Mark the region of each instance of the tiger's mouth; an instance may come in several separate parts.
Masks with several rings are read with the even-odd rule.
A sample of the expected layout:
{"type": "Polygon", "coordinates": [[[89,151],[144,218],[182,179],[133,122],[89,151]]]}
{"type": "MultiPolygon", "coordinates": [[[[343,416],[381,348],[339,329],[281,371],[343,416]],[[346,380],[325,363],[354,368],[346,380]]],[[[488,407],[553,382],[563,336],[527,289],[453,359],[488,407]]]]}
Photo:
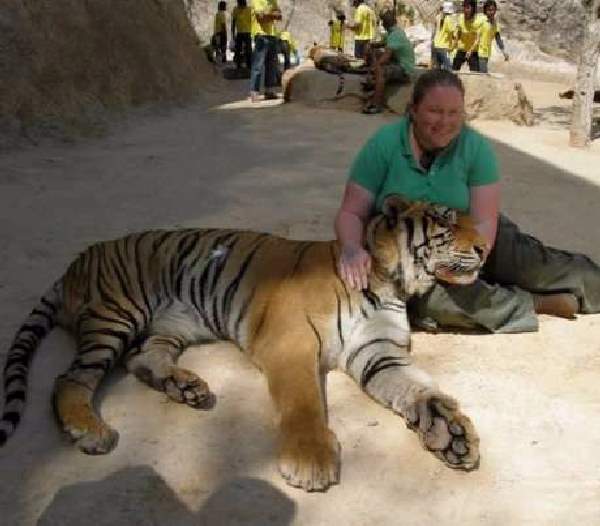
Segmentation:
{"type": "Polygon", "coordinates": [[[474,283],[478,277],[478,269],[472,270],[464,270],[452,269],[447,266],[438,266],[434,272],[436,279],[450,284],[463,285],[468,285],[474,283]]]}

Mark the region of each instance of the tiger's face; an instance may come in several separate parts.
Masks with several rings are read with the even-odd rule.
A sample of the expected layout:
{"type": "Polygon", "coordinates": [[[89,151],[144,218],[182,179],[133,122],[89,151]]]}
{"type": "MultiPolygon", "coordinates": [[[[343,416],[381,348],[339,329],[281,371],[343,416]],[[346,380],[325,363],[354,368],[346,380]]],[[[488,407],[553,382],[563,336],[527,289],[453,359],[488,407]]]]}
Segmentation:
{"type": "Polygon", "coordinates": [[[473,283],[485,261],[485,241],[475,228],[469,216],[458,215],[456,211],[443,206],[418,203],[408,203],[402,196],[389,196],[383,205],[383,214],[371,222],[367,231],[367,240],[374,262],[374,272],[380,278],[395,281],[399,294],[408,296],[427,292],[437,280],[462,285],[473,283]]]}

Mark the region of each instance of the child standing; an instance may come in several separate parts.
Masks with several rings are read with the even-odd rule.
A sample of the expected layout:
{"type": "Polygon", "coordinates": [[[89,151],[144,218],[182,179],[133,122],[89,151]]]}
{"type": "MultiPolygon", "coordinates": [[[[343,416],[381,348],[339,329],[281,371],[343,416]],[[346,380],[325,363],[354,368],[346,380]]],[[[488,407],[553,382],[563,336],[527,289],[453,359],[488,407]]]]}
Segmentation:
{"type": "Polygon", "coordinates": [[[227,34],[226,17],[226,1],[218,1],[218,9],[214,19],[213,43],[217,56],[218,61],[220,57],[221,62],[226,63],[227,34]]]}

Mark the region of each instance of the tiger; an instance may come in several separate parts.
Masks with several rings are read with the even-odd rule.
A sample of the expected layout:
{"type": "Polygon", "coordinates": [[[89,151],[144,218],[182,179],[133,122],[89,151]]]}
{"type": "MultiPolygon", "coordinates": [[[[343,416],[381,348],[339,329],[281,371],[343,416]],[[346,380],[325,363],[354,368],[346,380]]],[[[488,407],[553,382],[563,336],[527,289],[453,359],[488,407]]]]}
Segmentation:
{"type": "Polygon", "coordinates": [[[461,412],[455,399],[441,391],[430,376],[411,362],[410,331],[406,308],[408,298],[427,292],[437,280],[460,285],[474,282],[484,261],[485,244],[469,217],[441,205],[408,202],[400,195],[387,196],[380,213],[375,214],[365,227],[365,245],[373,260],[365,290],[350,289],[340,277],[337,265],[340,249],[339,242],[290,240],[265,233],[231,229],[190,229],[149,231],[91,245],[72,262],[62,277],[46,292],[18,330],[7,356],[4,372],[4,410],[0,426],[0,445],[4,445],[23,417],[30,360],[44,337],[57,325],[73,333],[78,349],[69,368],[55,379],[52,405],[60,427],[84,454],[107,454],[117,445],[119,435],[96,412],[93,401],[100,383],[119,360],[141,381],[179,403],[205,410],[213,408],[216,398],[205,381],[194,372],[177,366],[177,359],[190,344],[219,340],[231,341],[265,374],[278,421],[277,469],[288,484],[309,491],[323,491],[340,481],[340,446],[327,421],[325,386],[327,372],[337,368],[351,377],[369,397],[398,414],[417,435],[423,447],[450,467],[470,471],[479,464],[479,439],[470,418],[461,412]]]}

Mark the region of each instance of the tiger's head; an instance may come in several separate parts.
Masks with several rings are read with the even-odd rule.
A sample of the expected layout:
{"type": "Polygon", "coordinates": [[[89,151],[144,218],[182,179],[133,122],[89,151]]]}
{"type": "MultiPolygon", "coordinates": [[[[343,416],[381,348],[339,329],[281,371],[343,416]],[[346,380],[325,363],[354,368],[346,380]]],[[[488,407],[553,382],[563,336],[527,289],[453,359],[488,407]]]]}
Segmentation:
{"type": "Polygon", "coordinates": [[[454,284],[469,284],[475,281],[485,259],[485,240],[477,231],[469,216],[460,214],[455,210],[444,206],[406,201],[404,197],[397,195],[387,197],[382,208],[382,213],[372,219],[367,228],[367,245],[373,259],[373,272],[378,279],[395,282],[399,295],[406,296],[424,293],[431,288],[436,280],[454,284]]]}

